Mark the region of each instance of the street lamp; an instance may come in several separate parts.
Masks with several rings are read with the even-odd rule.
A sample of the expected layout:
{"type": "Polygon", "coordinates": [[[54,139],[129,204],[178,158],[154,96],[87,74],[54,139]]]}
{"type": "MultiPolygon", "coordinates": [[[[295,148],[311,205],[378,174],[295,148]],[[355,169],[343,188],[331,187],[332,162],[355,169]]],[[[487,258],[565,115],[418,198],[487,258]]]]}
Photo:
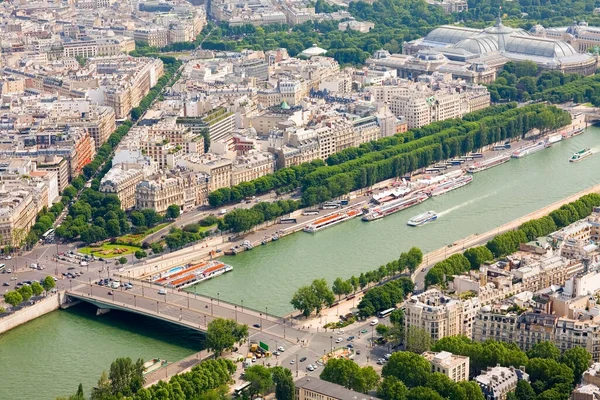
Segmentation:
{"type": "Polygon", "coordinates": [[[260,331],[262,331],[262,313],[259,313],[260,317],[259,316],[260,320],[259,327],[260,327],[260,331]]]}
{"type": "Polygon", "coordinates": [[[243,300],[241,300],[241,311],[243,314],[243,300]]]}
{"type": "Polygon", "coordinates": [[[204,315],[204,326],[207,327],[207,322],[206,321],[207,317],[208,316],[204,315]]]}
{"type": "Polygon", "coordinates": [[[136,295],[132,296],[134,297],[134,307],[137,307],[136,299],[136,295]]]}
{"type": "Polygon", "coordinates": [[[72,279],[69,279],[70,283],[70,290],[72,290],[72,279]]]}
{"type": "Polygon", "coordinates": [[[159,301],[157,301],[157,315],[159,312],[159,301]]]}
{"type": "Polygon", "coordinates": [[[220,294],[221,293],[217,292],[218,305],[220,305],[220,294]]]}
{"type": "Polygon", "coordinates": [[[333,351],[333,336],[330,336],[330,351],[333,351]]]}
{"type": "Polygon", "coordinates": [[[235,307],[235,319],[237,323],[237,305],[233,306],[235,307]]]}

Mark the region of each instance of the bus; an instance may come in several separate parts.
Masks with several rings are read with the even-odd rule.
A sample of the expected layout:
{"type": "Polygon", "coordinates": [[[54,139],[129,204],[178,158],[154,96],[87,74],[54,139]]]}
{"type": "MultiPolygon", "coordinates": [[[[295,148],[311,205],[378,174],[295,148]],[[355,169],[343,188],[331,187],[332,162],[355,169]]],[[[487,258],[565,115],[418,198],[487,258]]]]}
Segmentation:
{"type": "Polygon", "coordinates": [[[54,234],[54,229],[48,229],[48,231],[42,235],[42,239],[45,240],[52,237],[54,234]]]}
{"type": "Polygon", "coordinates": [[[314,210],[306,209],[308,210],[304,210],[302,214],[304,216],[315,215],[319,215],[319,211],[318,210],[314,210]]]}
{"type": "Polygon", "coordinates": [[[334,209],[339,208],[339,203],[335,202],[324,202],[321,208],[324,209],[334,209]]]}
{"type": "Polygon", "coordinates": [[[297,221],[297,219],[295,218],[281,218],[280,221],[281,224],[292,223],[296,223],[297,221]]]}
{"type": "Polygon", "coordinates": [[[234,396],[239,397],[243,395],[244,391],[245,391],[250,387],[251,383],[252,382],[246,382],[242,384],[234,389],[234,396]]]}
{"type": "Polygon", "coordinates": [[[383,318],[388,316],[396,309],[394,308],[389,308],[389,309],[379,312],[378,315],[379,318],[383,318]]]}

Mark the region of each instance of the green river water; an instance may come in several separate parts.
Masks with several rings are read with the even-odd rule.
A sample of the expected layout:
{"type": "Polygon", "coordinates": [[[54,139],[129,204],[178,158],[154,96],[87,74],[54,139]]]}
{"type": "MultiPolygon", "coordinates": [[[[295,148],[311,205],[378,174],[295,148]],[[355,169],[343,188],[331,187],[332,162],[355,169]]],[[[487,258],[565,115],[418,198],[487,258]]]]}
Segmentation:
{"type": "MultiPolygon", "coordinates": [[[[237,303],[243,301],[245,306],[263,310],[268,306],[269,313],[283,314],[293,310],[288,301],[296,288],[322,276],[330,283],[338,276],[345,278],[374,268],[393,259],[412,246],[418,246],[425,252],[433,250],[475,233],[482,233],[596,184],[600,182],[600,154],[595,154],[579,163],[567,162],[573,153],[585,147],[600,149],[600,128],[592,127],[580,136],[554,144],[551,148],[477,174],[471,184],[380,220],[368,223],[355,219],[314,234],[300,232],[242,254],[222,259],[234,267],[234,271],[198,285],[197,292],[237,303]],[[434,210],[440,215],[436,222],[412,229],[406,225],[408,218],[428,210],[434,210]]],[[[158,357],[176,361],[201,349],[202,337],[197,333],[146,318],[117,312],[96,318],[94,307],[82,305],[66,311],[54,312],[0,336],[0,399],[45,400],[73,393],[81,381],[88,392],[100,375],[115,358],[122,356],[147,359],[158,357]]]]}
{"type": "Polygon", "coordinates": [[[84,389],[88,394],[104,370],[108,371],[111,362],[120,357],[140,358],[147,360],[158,357],[170,361],[177,361],[202,349],[203,336],[191,330],[134,314],[117,312],[96,316],[96,308],[85,303],[71,308],[53,312],[12,330],[0,336],[0,400],[47,400],[76,393],[78,383],[84,384],[84,389]]]}
{"type": "Polygon", "coordinates": [[[482,233],[578,192],[600,183],[600,128],[592,127],[579,136],[556,143],[552,147],[476,174],[471,184],[424,202],[419,205],[372,222],[364,222],[357,218],[313,234],[299,232],[272,243],[232,256],[222,257],[223,261],[233,266],[233,271],[218,278],[197,285],[197,292],[216,297],[240,304],[242,299],[247,306],[281,315],[293,311],[289,301],[296,288],[310,283],[313,279],[323,277],[331,284],[336,277],[347,278],[375,268],[398,257],[401,252],[417,245],[425,253],[476,233],[482,233]],[[406,222],[412,217],[428,210],[435,210],[439,216],[436,221],[417,228],[407,226],[406,222]],[[567,162],[573,153],[584,148],[593,147],[598,153],[576,163],[567,162]]]}

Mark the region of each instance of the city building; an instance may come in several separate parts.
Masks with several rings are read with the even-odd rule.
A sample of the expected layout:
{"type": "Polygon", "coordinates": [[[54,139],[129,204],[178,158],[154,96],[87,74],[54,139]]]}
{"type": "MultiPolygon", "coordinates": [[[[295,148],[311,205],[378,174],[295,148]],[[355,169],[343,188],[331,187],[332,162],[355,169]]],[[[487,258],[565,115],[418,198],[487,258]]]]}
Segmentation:
{"type": "Polygon", "coordinates": [[[470,361],[469,357],[457,355],[444,351],[440,352],[426,352],[422,354],[424,358],[428,360],[431,364],[431,369],[432,373],[442,373],[455,382],[465,381],[469,381],[469,371],[470,361]]]}
{"type": "Polygon", "coordinates": [[[430,289],[418,295],[413,295],[408,301],[405,306],[405,327],[407,330],[411,327],[422,329],[430,335],[433,340],[437,340],[449,336],[464,335],[471,338],[474,323],[477,313],[481,307],[478,298],[472,298],[464,301],[451,298],[437,289],[430,289]]]}
{"type": "Polygon", "coordinates": [[[516,388],[518,381],[522,380],[529,381],[529,375],[524,370],[524,366],[517,370],[513,367],[503,367],[499,366],[493,367],[489,367],[479,376],[475,377],[474,381],[479,385],[486,400],[506,400],[508,393],[513,392],[516,388]]]}
{"type": "Polygon", "coordinates": [[[311,376],[294,381],[297,400],[378,400],[377,398],[347,389],[342,386],[322,380],[316,377],[311,376]]]}
{"type": "Polygon", "coordinates": [[[121,203],[121,208],[124,210],[128,210],[132,208],[136,205],[136,187],[144,178],[144,174],[143,170],[140,166],[124,164],[118,164],[110,169],[101,180],[99,190],[100,192],[116,194],[121,203]]]}

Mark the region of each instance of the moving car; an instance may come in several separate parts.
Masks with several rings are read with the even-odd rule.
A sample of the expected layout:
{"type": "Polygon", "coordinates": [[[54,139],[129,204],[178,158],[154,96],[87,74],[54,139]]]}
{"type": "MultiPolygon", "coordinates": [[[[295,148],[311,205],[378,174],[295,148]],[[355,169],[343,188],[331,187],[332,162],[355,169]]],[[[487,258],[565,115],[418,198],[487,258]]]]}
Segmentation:
{"type": "Polygon", "coordinates": [[[343,338],[339,337],[338,337],[335,342],[336,343],[341,343],[343,340],[343,338]]]}
{"type": "Polygon", "coordinates": [[[276,351],[283,352],[286,350],[281,346],[280,346],[276,349],[278,350],[276,351]]]}
{"type": "Polygon", "coordinates": [[[253,327],[258,329],[259,328],[262,326],[259,324],[253,324],[253,327]]]}
{"type": "Polygon", "coordinates": [[[307,358],[305,357],[303,357],[298,361],[302,362],[306,361],[307,358]]]}
{"type": "Polygon", "coordinates": [[[161,295],[166,295],[166,290],[162,288],[160,290],[159,288],[158,294],[161,295]]]}
{"type": "Polygon", "coordinates": [[[370,324],[372,326],[374,326],[378,324],[378,319],[373,319],[370,324]]]}

